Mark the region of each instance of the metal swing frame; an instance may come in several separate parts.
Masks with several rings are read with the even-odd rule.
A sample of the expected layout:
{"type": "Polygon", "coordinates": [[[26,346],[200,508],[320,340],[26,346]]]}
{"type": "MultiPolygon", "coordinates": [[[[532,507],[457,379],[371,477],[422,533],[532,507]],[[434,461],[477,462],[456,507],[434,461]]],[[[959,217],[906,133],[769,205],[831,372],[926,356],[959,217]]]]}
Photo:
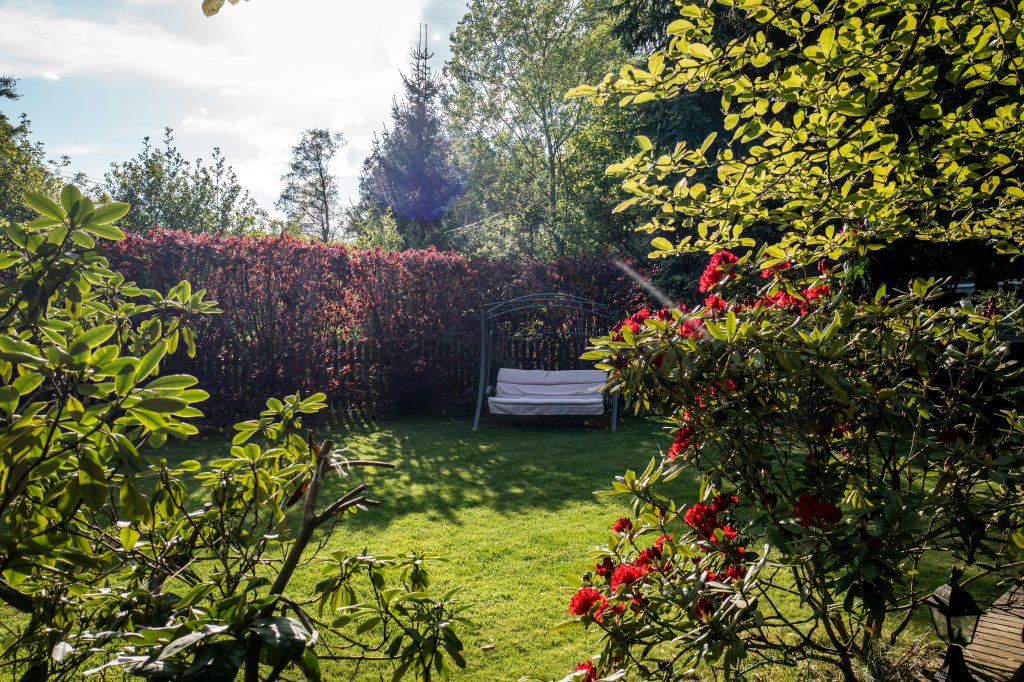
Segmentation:
{"type": "MultiPolygon", "coordinates": [[[[480,316],[480,365],[478,397],[473,426],[473,431],[477,430],[480,423],[484,401],[489,388],[490,365],[493,360],[491,350],[494,340],[494,322],[514,313],[536,309],[551,308],[566,309],[605,320],[610,328],[616,318],[611,308],[605,304],[569,294],[551,292],[527,295],[495,303],[485,305],[480,316]]],[[[617,428],[618,406],[619,394],[615,392],[610,396],[611,408],[611,431],[615,432],[617,428]]]]}

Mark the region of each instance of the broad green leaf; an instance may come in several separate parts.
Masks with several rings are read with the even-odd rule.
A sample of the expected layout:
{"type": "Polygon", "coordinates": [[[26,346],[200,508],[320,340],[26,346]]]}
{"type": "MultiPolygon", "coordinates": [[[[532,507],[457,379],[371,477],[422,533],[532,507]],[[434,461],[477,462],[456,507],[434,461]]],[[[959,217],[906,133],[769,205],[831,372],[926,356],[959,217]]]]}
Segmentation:
{"type": "Polygon", "coordinates": [[[64,213],[59,205],[49,198],[41,194],[34,192],[26,192],[24,196],[25,203],[31,208],[42,215],[62,223],[64,219],[64,213]]]}
{"type": "Polygon", "coordinates": [[[87,224],[90,228],[101,225],[107,225],[116,221],[125,216],[130,209],[130,205],[126,203],[117,202],[113,202],[98,208],[90,218],[87,224]]]}

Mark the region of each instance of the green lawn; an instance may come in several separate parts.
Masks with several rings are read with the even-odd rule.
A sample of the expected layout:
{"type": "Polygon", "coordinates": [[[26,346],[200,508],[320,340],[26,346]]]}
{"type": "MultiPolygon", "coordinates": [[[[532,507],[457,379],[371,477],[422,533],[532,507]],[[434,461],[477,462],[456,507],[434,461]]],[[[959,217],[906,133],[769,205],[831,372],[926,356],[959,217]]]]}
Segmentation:
{"type": "MultiPolygon", "coordinates": [[[[611,480],[629,468],[640,469],[670,441],[656,421],[631,419],[612,435],[606,425],[489,423],[473,434],[468,420],[420,418],[378,423],[360,427],[318,429],[316,435],[349,446],[351,457],[381,459],[399,464],[395,471],[365,473],[372,495],[384,504],[348,518],[328,540],[325,551],[340,549],[348,553],[394,554],[416,549],[444,556],[446,561],[433,564],[431,590],[438,595],[457,586],[477,628],[463,632],[468,669],[456,673],[456,681],[515,680],[526,675],[552,681],[569,673],[575,663],[596,652],[596,633],[551,633],[551,628],[566,618],[572,576],[590,568],[589,550],[607,541],[610,524],[616,517],[629,514],[626,497],[595,497],[593,491],[608,488],[611,480]]],[[[210,436],[173,449],[172,453],[195,458],[212,457],[228,448],[228,436],[210,436]]],[[[921,565],[922,584],[940,585],[947,575],[948,559],[935,555],[921,565]]],[[[824,679],[825,670],[788,668],[764,672],[762,680],[824,679]]],[[[697,482],[680,477],[663,489],[682,505],[697,498],[697,482]]],[[[297,577],[296,591],[311,590],[319,572],[314,563],[297,577]]],[[[354,668],[339,663],[326,666],[324,679],[349,679],[354,668]]],[[[999,591],[991,584],[971,586],[982,605],[988,603],[999,591]]],[[[362,667],[355,678],[369,680],[381,677],[381,668],[362,667]]],[[[352,482],[334,479],[333,488],[325,491],[326,500],[352,482]]],[[[927,632],[927,614],[920,613],[915,630],[927,632]]],[[[783,607],[799,608],[795,601],[782,599],[783,607]]]]}
{"type": "MultiPolygon", "coordinates": [[[[593,491],[608,488],[611,480],[629,468],[641,468],[669,442],[657,422],[634,419],[623,424],[617,433],[610,433],[606,424],[486,424],[475,434],[468,420],[416,419],[374,424],[368,427],[319,429],[316,437],[328,436],[350,448],[351,457],[383,459],[399,464],[395,471],[366,474],[373,496],[384,504],[350,517],[335,532],[326,549],[383,554],[420,550],[442,555],[447,560],[433,564],[431,590],[439,594],[455,586],[463,589],[459,599],[471,606],[467,615],[478,627],[465,633],[467,669],[456,674],[459,681],[514,680],[527,675],[557,680],[572,670],[575,663],[596,652],[594,636],[551,633],[551,628],[566,618],[572,574],[589,569],[588,551],[607,541],[608,530],[615,517],[629,514],[625,497],[596,498],[593,491]]],[[[203,438],[179,448],[190,457],[212,456],[228,447],[226,438],[203,438]]],[[[696,484],[676,480],[671,487],[683,500],[696,496],[696,484]]],[[[325,679],[347,677],[348,670],[327,668],[325,679]]],[[[312,566],[299,580],[314,582],[318,573],[312,566]]],[[[358,678],[377,679],[371,668],[363,668],[358,678]]]]}

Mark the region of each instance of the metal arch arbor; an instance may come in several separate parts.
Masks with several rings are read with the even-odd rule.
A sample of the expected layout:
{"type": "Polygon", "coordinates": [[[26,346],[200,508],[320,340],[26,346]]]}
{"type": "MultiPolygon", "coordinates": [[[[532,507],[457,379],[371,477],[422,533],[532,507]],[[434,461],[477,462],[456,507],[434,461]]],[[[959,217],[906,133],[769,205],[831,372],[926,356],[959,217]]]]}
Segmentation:
{"type": "MultiPolygon", "coordinates": [[[[500,302],[485,305],[480,315],[480,364],[478,396],[473,426],[473,431],[478,430],[488,384],[490,367],[493,358],[491,350],[495,339],[495,323],[514,314],[532,310],[549,309],[562,309],[574,312],[582,316],[603,321],[610,327],[615,322],[615,315],[608,305],[569,294],[552,292],[526,295],[500,302]]],[[[616,430],[618,407],[618,393],[612,395],[611,432],[616,430]]]]}

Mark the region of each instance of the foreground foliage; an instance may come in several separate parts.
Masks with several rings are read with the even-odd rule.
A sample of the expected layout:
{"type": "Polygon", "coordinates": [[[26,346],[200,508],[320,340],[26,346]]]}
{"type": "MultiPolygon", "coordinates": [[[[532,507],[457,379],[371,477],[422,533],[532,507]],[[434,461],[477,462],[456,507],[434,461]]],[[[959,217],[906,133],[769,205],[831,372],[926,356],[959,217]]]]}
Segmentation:
{"type": "Polygon", "coordinates": [[[109,268],[96,243],[125,236],[113,223],[129,210],[125,203],[95,207],[70,185],[62,191],[60,205],[39,194],[27,194],[27,202],[40,216],[28,223],[7,226],[0,298],[0,599],[21,615],[6,623],[0,646],[0,665],[23,681],[73,679],[117,666],[137,676],[166,680],[234,680],[241,669],[246,680],[276,679],[289,667],[316,681],[322,658],[394,660],[396,678],[407,673],[421,679],[448,675],[450,664],[465,665],[454,626],[460,619],[449,595],[434,600],[426,592],[425,556],[374,557],[333,554],[320,560],[324,577],[311,592],[289,587],[297,567],[316,558],[315,532],[329,531],[345,514],[375,503],[358,484],[330,501],[319,494],[326,477],[366,466],[389,467],[384,462],[349,460],[329,442],[317,443],[304,435],[302,419],[323,408],[323,394],[269,400],[259,419],[240,423],[229,453],[205,466],[194,460],[167,462],[157,450],[170,438],[183,439],[196,434],[197,403],[208,397],[191,376],[161,374],[161,364],[181,345],[195,351],[194,317],[220,312],[205,296],[182,281],[166,294],[134,286],[109,268]]]}
{"type": "Polygon", "coordinates": [[[1019,254],[1024,240],[1024,189],[1021,185],[1023,39],[1020,7],[1010,2],[827,2],[726,2],[755,26],[721,47],[715,13],[705,6],[685,4],[668,28],[671,44],[651,56],[645,69],[629,67],[575,93],[628,104],[700,90],[720,95],[729,139],[660,151],[639,137],[640,153],[613,167],[631,196],[620,208],[645,206],[656,257],[697,250],[713,254],[699,284],[707,299],[694,310],[638,311],[588,353],[613,373],[612,386],[668,417],[675,439],[662,461],[617,479],[612,492],[632,498],[634,515],[620,519],[569,607],[574,623],[603,629],[602,656],[578,665],[578,678],[683,679],[700,666],[721,666],[730,680],[772,663],[815,660],[832,664],[845,680],[857,680],[859,664],[898,640],[935,585],[918,582],[920,562],[931,552],[947,553],[980,572],[1014,572],[1024,545],[1024,418],[999,396],[1020,370],[1007,361],[1008,343],[1022,311],[1001,309],[997,301],[951,303],[942,299],[941,282],[920,279],[899,291],[867,290],[862,277],[867,256],[900,240],[983,240],[1006,253],[1019,254]],[[704,482],[698,499],[673,500],[659,493],[661,483],[682,474],[704,482]],[[790,596],[800,601],[798,616],[778,608],[790,596]]]}

